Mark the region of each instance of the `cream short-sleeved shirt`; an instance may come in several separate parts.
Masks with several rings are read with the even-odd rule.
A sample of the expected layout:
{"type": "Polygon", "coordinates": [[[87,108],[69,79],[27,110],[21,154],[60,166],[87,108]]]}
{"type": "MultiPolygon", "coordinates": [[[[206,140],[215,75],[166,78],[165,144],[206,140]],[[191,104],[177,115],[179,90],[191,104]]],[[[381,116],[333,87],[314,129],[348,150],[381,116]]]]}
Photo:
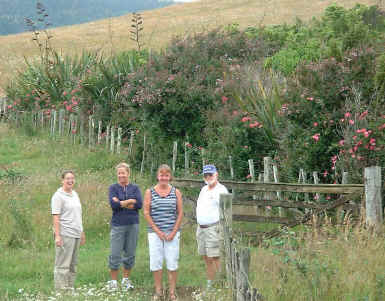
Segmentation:
{"type": "Polygon", "coordinates": [[[219,221],[220,216],[219,212],[219,208],[220,194],[229,193],[226,187],[218,182],[213,189],[209,189],[208,185],[204,186],[201,190],[197,202],[196,212],[197,222],[200,225],[206,225],[215,223],[219,221]]]}
{"type": "Polygon", "coordinates": [[[59,214],[60,228],[60,235],[75,238],[80,238],[83,231],[82,218],[82,210],[80,200],[78,194],[74,190],[70,193],[65,192],[62,188],[59,188],[52,197],[51,202],[51,209],[52,215],[59,214]]]}

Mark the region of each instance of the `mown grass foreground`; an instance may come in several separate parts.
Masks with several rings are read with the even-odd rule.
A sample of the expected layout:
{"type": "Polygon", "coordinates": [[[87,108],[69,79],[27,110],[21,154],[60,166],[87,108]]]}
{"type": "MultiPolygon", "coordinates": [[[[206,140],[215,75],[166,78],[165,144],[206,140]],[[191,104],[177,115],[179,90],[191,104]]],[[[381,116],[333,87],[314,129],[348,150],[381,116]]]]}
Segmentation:
{"type": "MultiPolygon", "coordinates": [[[[83,146],[74,146],[64,141],[55,141],[40,135],[28,135],[20,130],[11,129],[0,123],[0,213],[0,251],[0,299],[11,300],[148,300],[152,292],[152,276],[149,270],[149,263],[145,224],[142,215],[139,244],[137,251],[137,261],[132,277],[137,289],[129,293],[117,292],[111,295],[103,286],[108,279],[107,257],[109,252],[109,221],[111,213],[106,197],[108,186],[115,181],[114,165],[123,160],[125,155],[113,156],[101,151],[91,151],[83,146]],[[76,172],[76,189],[83,203],[84,224],[88,242],[81,248],[78,269],[77,289],[69,295],[58,295],[52,291],[54,250],[51,227],[50,197],[60,184],[59,171],[64,168],[73,168],[76,172]]],[[[331,225],[328,218],[324,218],[324,225],[320,228],[295,229],[276,239],[264,242],[261,248],[249,244],[251,251],[250,281],[267,300],[365,300],[379,301],[385,299],[385,240],[383,236],[373,236],[364,229],[361,224],[354,224],[347,218],[342,226],[331,225]]],[[[195,225],[185,224],[183,229],[178,287],[184,300],[228,300],[227,290],[220,289],[206,299],[201,295],[200,288],[205,280],[203,263],[197,256],[194,237],[195,225]]],[[[150,185],[150,181],[134,175],[135,182],[139,184],[142,190],[150,185]]]]}

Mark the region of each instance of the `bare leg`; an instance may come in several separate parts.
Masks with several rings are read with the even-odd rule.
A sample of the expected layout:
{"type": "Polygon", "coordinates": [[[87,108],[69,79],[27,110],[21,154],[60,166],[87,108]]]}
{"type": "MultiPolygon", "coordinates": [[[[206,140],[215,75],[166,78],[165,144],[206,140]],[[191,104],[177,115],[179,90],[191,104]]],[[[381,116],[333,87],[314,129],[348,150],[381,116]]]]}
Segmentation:
{"type": "Polygon", "coordinates": [[[209,280],[214,280],[217,272],[219,271],[220,267],[220,257],[208,257],[204,255],[203,258],[206,264],[206,268],[207,278],[209,280]]]}
{"type": "Polygon", "coordinates": [[[127,269],[123,268],[123,278],[129,278],[131,271],[131,269],[127,269]]]}
{"type": "MultiPolygon", "coordinates": [[[[174,271],[168,271],[168,279],[169,283],[170,297],[171,298],[175,297],[176,293],[176,288],[177,276],[177,272],[176,270],[174,271]]],[[[173,300],[172,298],[171,300],[173,300]]]]}
{"type": "Polygon", "coordinates": [[[110,273],[110,275],[112,280],[117,280],[118,278],[119,270],[112,270],[111,268],[110,273]]]}
{"type": "Polygon", "coordinates": [[[155,290],[156,294],[161,295],[162,295],[163,291],[162,282],[162,270],[157,270],[159,271],[153,271],[153,274],[155,286],[155,290]]]}

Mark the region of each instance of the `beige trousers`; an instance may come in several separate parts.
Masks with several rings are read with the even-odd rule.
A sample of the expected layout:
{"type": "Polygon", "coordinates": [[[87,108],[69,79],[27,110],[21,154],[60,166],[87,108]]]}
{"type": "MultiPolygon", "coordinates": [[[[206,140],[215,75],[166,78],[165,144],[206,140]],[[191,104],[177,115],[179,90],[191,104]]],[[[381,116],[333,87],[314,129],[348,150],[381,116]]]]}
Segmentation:
{"type": "Polygon", "coordinates": [[[76,276],[76,267],[77,263],[78,251],[80,243],[80,238],[74,238],[63,236],[62,237],[63,244],[62,247],[55,246],[56,251],[54,273],[54,277],[55,289],[64,289],[73,288],[76,276]]]}

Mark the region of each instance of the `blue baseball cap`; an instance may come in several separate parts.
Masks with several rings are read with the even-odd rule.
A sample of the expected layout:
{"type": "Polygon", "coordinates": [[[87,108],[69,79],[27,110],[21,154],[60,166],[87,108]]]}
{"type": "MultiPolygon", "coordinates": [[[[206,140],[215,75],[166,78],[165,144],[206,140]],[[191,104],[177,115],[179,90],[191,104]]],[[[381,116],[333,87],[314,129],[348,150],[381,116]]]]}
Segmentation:
{"type": "Polygon", "coordinates": [[[202,174],[213,174],[217,172],[217,170],[215,166],[213,165],[204,165],[203,168],[202,174]]]}

